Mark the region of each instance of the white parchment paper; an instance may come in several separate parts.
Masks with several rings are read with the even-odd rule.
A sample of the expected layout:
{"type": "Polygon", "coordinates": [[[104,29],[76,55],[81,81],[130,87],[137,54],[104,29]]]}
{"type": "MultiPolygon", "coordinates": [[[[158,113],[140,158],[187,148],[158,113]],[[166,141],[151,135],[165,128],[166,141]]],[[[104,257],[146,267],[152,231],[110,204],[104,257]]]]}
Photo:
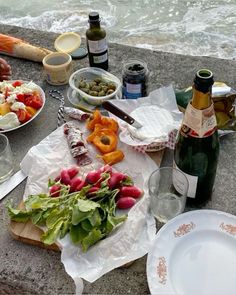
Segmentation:
{"type": "MultiPolygon", "coordinates": [[[[128,216],[127,220],[119,227],[114,230],[109,236],[92,247],[85,253],[79,247],[72,244],[68,235],[63,239],[57,241],[61,249],[61,260],[65,267],[66,272],[75,280],[77,294],[81,294],[83,289],[83,284],[82,279],[92,282],[96,280],[106,273],[117,267],[141,257],[148,252],[156,233],[156,228],[155,221],[149,212],[149,197],[147,187],[147,180],[152,171],[158,168],[156,164],[148,155],[139,153],[124,143],[120,143],[120,147],[125,155],[125,159],[113,167],[117,170],[125,172],[132,177],[136,185],[144,190],[144,196],[129,210],[127,210],[128,216]]],[[[63,132],[63,127],[60,127],[35,146],[30,149],[22,161],[21,166],[24,173],[28,175],[27,183],[24,195],[24,200],[31,194],[36,194],[42,192],[47,192],[47,186],[48,178],[53,178],[58,175],[61,169],[75,165],[75,161],[70,154],[65,136],[63,132]]],[[[92,164],[80,169],[80,174],[84,174],[93,169],[104,165],[102,161],[96,158],[97,152],[93,146],[89,145],[89,151],[94,160],[92,164]]],[[[84,133],[84,139],[88,135],[83,122],[77,124],[84,133]]]]}

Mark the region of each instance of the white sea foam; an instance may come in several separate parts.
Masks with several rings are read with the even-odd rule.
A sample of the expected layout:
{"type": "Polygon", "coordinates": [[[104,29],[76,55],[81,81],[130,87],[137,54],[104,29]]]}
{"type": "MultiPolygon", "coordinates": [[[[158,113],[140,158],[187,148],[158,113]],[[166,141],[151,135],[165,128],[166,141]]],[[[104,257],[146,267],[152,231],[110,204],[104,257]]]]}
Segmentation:
{"type": "Polygon", "coordinates": [[[21,0],[21,6],[18,5],[18,0],[9,0],[1,4],[4,0],[0,0],[1,9],[0,14],[0,23],[15,25],[60,33],[60,32],[73,31],[79,32],[83,36],[88,25],[88,15],[91,10],[97,10],[100,14],[102,18],[102,23],[108,32],[109,41],[146,48],[186,54],[199,55],[207,55],[225,58],[236,58],[236,35],[235,31],[236,21],[235,10],[236,12],[236,0],[161,0],[132,0],[128,1],[122,0],[108,0],[104,1],[92,0],[88,1],[66,0],[62,1],[52,0],[31,1],[21,0]]]}

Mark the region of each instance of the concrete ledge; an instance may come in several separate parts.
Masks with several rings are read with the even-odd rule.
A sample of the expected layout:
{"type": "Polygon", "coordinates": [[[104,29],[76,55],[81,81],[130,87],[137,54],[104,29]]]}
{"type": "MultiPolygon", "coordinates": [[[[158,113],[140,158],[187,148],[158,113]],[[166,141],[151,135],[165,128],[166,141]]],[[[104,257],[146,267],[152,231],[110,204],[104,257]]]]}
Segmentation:
{"type": "MultiPolygon", "coordinates": [[[[0,294],[38,294],[42,295],[67,294],[73,294],[75,289],[73,281],[66,273],[60,259],[60,254],[21,243],[12,239],[8,231],[9,220],[5,207],[6,201],[13,200],[15,205],[22,199],[25,181],[0,202],[0,243],[1,247],[0,256],[0,294]]],[[[179,88],[191,85],[195,72],[200,68],[208,68],[212,70],[216,80],[224,81],[229,85],[236,88],[236,77],[235,72],[236,64],[235,60],[225,60],[207,57],[196,57],[148,50],[115,44],[109,44],[110,71],[121,79],[122,73],[122,61],[127,58],[141,58],[147,62],[150,72],[150,90],[172,83],[179,88]]],[[[33,122],[20,129],[7,134],[12,148],[15,161],[15,170],[19,170],[19,163],[30,148],[44,138],[56,128],[59,102],[48,96],[48,91],[55,88],[47,84],[44,80],[42,64],[5,56],[0,56],[5,58],[10,63],[13,73],[13,79],[33,80],[44,89],[47,97],[45,108],[33,122]]],[[[146,256],[136,262],[128,268],[115,269],[92,284],[85,283],[84,294],[149,294],[146,276],[146,256]]],[[[236,168],[236,133],[221,139],[221,145],[220,160],[215,184],[216,188],[212,202],[207,207],[236,214],[235,190],[236,168]]],[[[11,26],[0,25],[1,33],[10,35],[24,39],[36,45],[53,49],[53,43],[57,34],[38,31],[11,26]]],[[[88,65],[88,58],[74,61],[74,65],[81,68],[88,65]]],[[[65,95],[67,87],[58,87],[65,95]]]]}

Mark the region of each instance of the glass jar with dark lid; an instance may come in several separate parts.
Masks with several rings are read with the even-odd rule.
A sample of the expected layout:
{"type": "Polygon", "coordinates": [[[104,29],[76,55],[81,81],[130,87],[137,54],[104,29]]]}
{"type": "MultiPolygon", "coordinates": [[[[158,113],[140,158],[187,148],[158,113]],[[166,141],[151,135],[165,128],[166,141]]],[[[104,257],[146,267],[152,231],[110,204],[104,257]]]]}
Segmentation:
{"type": "Polygon", "coordinates": [[[125,61],[123,65],[123,98],[126,99],[136,99],[140,97],[143,97],[147,95],[148,81],[148,70],[146,62],[143,61],[139,59],[130,59],[126,61],[125,61]]]}

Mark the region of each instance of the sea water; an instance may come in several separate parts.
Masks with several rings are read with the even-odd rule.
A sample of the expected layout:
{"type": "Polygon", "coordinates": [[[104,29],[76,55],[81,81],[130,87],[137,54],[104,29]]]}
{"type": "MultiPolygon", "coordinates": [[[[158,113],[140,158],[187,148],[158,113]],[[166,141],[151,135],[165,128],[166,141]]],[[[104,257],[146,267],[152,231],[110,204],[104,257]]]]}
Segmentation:
{"type": "Polygon", "coordinates": [[[132,0],[128,1],[124,0],[84,0],[80,1],[76,0],[66,0],[62,1],[54,0],[0,0],[0,23],[14,25],[47,31],[58,32],[76,31],[83,36],[88,26],[88,13],[93,10],[98,11],[102,19],[102,25],[105,27],[108,34],[109,41],[118,43],[159,50],[192,55],[204,55],[231,59],[236,57],[236,0],[132,0]]]}

